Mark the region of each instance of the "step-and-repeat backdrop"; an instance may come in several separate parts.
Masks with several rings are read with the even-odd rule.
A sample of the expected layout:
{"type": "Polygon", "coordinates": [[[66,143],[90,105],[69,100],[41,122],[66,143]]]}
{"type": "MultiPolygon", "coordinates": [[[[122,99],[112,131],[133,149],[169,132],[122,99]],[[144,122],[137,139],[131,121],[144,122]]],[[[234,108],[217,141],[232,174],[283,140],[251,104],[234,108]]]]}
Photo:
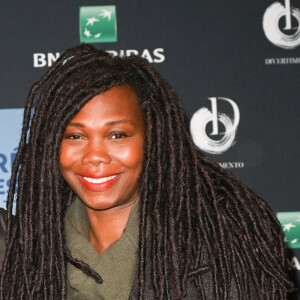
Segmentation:
{"type": "MultiPolygon", "coordinates": [[[[300,195],[299,170],[300,144],[299,126],[300,104],[299,100],[300,42],[300,0],[238,0],[232,1],[210,0],[176,1],[172,0],[154,1],[121,0],[101,1],[90,0],[16,1],[3,0],[1,4],[0,15],[1,40],[0,55],[1,76],[0,103],[0,206],[5,207],[12,163],[17,149],[22,119],[23,107],[30,87],[53,63],[63,50],[79,43],[89,43],[120,56],[139,55],[147,59],[174,87],[181,99],[188,119],[195,144],[223,167],[229,170],[266,200],[277,214],[286,235],[286,244],[293,267],[291,274],[299,286],[300,279],[300,195]]],[[[290,299],[300,298],[296,292],[290,299]]]]}

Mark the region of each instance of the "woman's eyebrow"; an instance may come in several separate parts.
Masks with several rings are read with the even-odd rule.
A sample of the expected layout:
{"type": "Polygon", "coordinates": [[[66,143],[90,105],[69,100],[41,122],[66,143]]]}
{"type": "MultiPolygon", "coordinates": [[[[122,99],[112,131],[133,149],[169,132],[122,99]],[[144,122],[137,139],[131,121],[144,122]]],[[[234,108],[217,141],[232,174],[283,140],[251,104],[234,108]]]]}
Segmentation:
{"type": "Polygon", "coordinates": [[[68,126],[79,127],[84,127],[84,125],[80,123],[74,122],[72,122],[68,124],[68,126]]]}
{"type": "Polygon", "coordinates": [[[132,125],[134,125],[134,123],[132,121],[128,120],[117,120],[113,121],[109,121],[104,124],[106,126],[110,126],[120,124],[128,123],[132,125]]]}
{"type": "MultiPolygon", "coordinates": [[[[113,121],[109,121],[104,124],[104,126],[112,126],[114,125],[127,123],[133,125],[134,125],[134,122],[133,122],[129,120],[117,120],[113,121]]],[[[79,127],[81,128],[86,127],[81,123],[76,122],[72,122],[67,125],[69,126],[75,127],[79,127]]]]}

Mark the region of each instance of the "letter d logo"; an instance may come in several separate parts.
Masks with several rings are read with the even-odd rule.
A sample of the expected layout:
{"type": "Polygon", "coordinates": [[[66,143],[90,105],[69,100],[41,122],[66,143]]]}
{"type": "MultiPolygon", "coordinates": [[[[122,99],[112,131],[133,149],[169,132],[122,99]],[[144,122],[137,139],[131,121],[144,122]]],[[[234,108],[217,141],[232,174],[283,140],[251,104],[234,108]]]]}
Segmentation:
{"type": "Polygon", "coordinates": [[[283,5],[279,2],[276,2],[270,5],[266,10],[263,17],[263,29],[268,40],[275,45],[282,48],[287,49],[294,49],[300,45],[300,9],[290,6],[290,0],[285,0],[285,5],[283,5]]]}
{"type": "Polygon", "coordinates": [[[232,146],[235,139],[236,132],[238,124],[240,119],[240,115],[238,107],[236,103],[230,99],[222,97],[212,97],[208,99],[211,101],[211,112],[206,108],[202,108],[195,112],[191,119],[190,124],[190,128],[193,139],[195,144],[202,150],[209,153],[214,154],[220,154],[226,151],[232,146]],[[222,100],[228,102],[231,106],[233,110],[233,119],[231,120],[227,115],[223,113],[219,113],[217,109],[217,100],[222,100]],[[207,131],[207,125],[211,122],[212,124],[212,131],[209,136],[216,137],[221,134],[223,136],[219,139],[214,139],[208,136],[207,131]],[[219,122],[225,127],[225,131],[219,134],[219,122]]]}

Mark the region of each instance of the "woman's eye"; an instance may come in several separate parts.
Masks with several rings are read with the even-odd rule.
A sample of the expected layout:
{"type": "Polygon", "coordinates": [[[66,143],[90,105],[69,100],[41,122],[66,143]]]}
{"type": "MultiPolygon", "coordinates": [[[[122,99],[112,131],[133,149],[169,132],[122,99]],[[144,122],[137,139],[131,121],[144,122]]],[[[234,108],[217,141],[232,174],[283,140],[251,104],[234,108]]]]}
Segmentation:
{"type": "Polygon", "coordinates": [[[113,139],[119,139],[129,136],[127,134],[123,133],[114,133],[112,136],[113,139]]]}
{"type": "Polygon", "coordinates": [[[67,135],[63,138],[68,139],[79,139],[82,137],[80,135],[76,134],[69,134],[71,135],[67,135]]]}

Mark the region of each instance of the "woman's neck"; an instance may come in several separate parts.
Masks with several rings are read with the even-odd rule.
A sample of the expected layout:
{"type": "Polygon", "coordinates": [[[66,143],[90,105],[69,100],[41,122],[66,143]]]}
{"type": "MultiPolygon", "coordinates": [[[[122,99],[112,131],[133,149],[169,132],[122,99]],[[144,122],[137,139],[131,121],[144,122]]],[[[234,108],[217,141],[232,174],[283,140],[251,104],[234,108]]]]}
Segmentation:
{"type": "Polygon", "coordinates": [[[89,230],[89,238],[90,242],[101,256],[109,246],[109,245],[120,238],[127,223],[130,212],[135,202],[133,201],[124,205],[105,210],[96,210],[86,207],[86,209],[90,225],[89,230]]]}

